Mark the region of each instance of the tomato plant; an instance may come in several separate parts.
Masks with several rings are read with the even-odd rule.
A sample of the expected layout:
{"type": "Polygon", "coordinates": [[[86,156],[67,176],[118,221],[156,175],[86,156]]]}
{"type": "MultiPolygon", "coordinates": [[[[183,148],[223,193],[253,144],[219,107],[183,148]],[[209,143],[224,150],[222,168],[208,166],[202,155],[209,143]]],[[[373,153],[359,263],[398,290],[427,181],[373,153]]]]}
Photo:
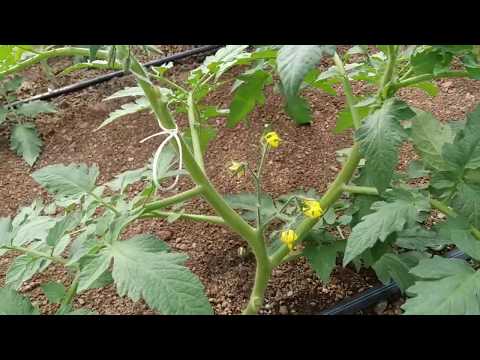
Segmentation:
{"type": "MultiPolygon", "coordinates": [[[[466,116],[465,121],[441,123],[431,114],[410,106],[397,96],[398,90],[408,87],[420,88],[433,96],[438,92],[434,79],[464,77],[480,79],[477,47],[468,45],[400,46],[355,46],[340,55],[334,45],[304,45],[260,46],[249,52],[249,45],[229,45],[207,58],[181,85],[167,78],[169,64],[147,70],[139,62],[128,46],[117,45],[100,55],[111,59],[103,65],[127,69],[135,76],[138,86],[124,89],[107,98],[136,97],[135,101],[112,113],[99,127],[106,126],[124,115],[139,111],[151,111],[160,130],[143,141],[164,136],[151,162],[142,168],[125,172],[106,184],[97,185],[98,169],[84,165],[50,165],[33,173],[33,178],[55,196],[55,201],[47,206],[37,202],[21,210],[13,219],[3,218],[0,223],[0,249],[20,252],[7,273],[6,287],[1,290],[0,313],[38,313],[27,301],[15,292],[22,283],[54,262],[67,267],[72,273],[72,282],[68,290],[58,283],[46,283],[43,288],[50,301],[60,303],[58,314],[73,313],[72,300],[77,293],[114,282],[119,293],[135,300],[143,298],[150,307],[164,314],[211,314],[212,310],[199,279],[185,267],[186,256],[171,252],[166,243],[148,233],[124,240],[120,237],[128,225],[140,219],[165,218],[170,222],[182,218],[226,226],[245,240],[256,261],[255,281],[243,314],[256,314],[263,305],[265,291],[274,267],[305,256],[321,279],[327,281],[340,253],[343,259],[343,266],[372,267],[382,282],[394,280],[409,297],[404,307],[405,314],[480,314],[478,263],[480,252],[480,106],[466,116]],[[282,143],[282,135],[269,127],[259,140],[261,147],[257,167],[251,168],[241,159],[234,159],[229,169],[235,176],[250,176],[255,186],[255,193],[221,195],[209,179],[204,166],[204,155],[217,130],[207,121],[213,117],[227,117],[227,126],[232,127],[248,119],[249,112],[265,103],[264,88],[274,85],[284,97],[286,111],[299,124],[309,124],[313,119],[308,103],[301,97],[304,87],[316,88],[334,95],[342,88],[347,106],[339,114],[336,132],[352,129],[353,146],[338,154],[342,168],[324,194],[297,192],[273,199],[262,190],[263,164],[282,143]],[[204,100],[210,92],[231,80],[233,97],[228,109],[207,105],[204,100]],[[215,216],[187,213],[182,206],[185,202],[197,196],[203,197],[216,212],[215,216]],[[397,171],[399,148],[406,142],[412,143],[420,159],[411,162],[407,171],[397,171]],[[446,245],[455,245],[467,254],[472,260],[444,259],[434,253],[446,245]],[[161,195],[164,190],[172,190],[180,176],[189,176],[195,185],[192,189],[166,197],[161,195]],[[132,200],[125,195],[125,187],[140,180],[146,181],[143,191],[132,200]],[[369,83],[370,92],[356,97],[351,87],[354,80],[369,83]],[[443,212],[445,220],[432,228],[426,225],[432,211],[443,212]],[[180,130],[175,119],[178,113],[186,113],[189,121],[188,128],[180,130]],[[224,73],[239,65],[244,71],[233,80],[225,79],[224,73]],[[333,66],[323,72],[317,67],[322,59],[333,59],[333,66]],[[62,216],[50,216],[59,208],[62,216]],[[342,230],[349,229],[347,238],[342,230]]],[[[6,72],[24,69],[26,60],[10,67],[6,72]]],[[[84,67],[98,66],[88,61],[84,67]]]]}

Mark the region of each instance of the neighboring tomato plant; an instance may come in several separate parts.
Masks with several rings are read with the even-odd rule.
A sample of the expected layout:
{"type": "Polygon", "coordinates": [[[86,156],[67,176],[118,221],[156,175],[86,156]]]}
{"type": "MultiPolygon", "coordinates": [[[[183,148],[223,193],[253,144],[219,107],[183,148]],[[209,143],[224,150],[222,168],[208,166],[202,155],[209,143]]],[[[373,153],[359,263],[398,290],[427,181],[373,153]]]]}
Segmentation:
{"type": "MultiPolygon", "coordinates": [[[[140,111],[151,111],[160,129],[144,141],[160,136],[164,138],[148,165],[119,175],[107,184],[97,185],[98,169],[84,165],[50,165],[33,173],[33,178],[56,198],[47,206],[37,202],[23,209],[14,217],[0,219],[0,250],[21,252],[8,271],[0,302],[0,313],[38,314],[28,301],[13,290],[54,262],[71,270],[72,282],[69,289],[58,283],[45,283],[42,288],[49,300],[60,305],[58,314],[76,313],[71,304],[76,293],[115,283],[119,295],[146,301],[149,306],[163,314],[212,314],[212,310],[199,279],[185,267],[186,255],[171,252],[166,243],[149,233],[122,240],[122,232],[132,223],[140,219],[165,218],[171,222],[181,219],[209,222],[227,227],[245,240],[256,261],[255,282],[243,314],[257,314],[263,304],[265,291],[274,267],[304,256],[322,280],[327,282],[340,254],[344,266],[371,267],[383,283],[394,280],[409,297],[404,307],[406,314],[480,314],[478,261],[480,254],[480,107],[469,113],[464,121],[441,123],[433,115],[412,107],[395,96],[399,90],[408,87],[420,88],[433,97],[438,91],[434,79],[459,77],[480,78],[477,47],[467,45],[409,46],[354,46],[340,56],[334,45],[304,45],[262,46],[251,50],[248,45],[228,45],[209,57],[181,84],[172,82],[167,76],[170,64],[147,70],[140,64],[127,45],[97,49],[96,56],[110,57],[106,66],[128,69],[136,78],[138,86],[124,89],[106,98],[135,97],[134,101],[113,112],[99,127],[104,127],[128,114],[140,111]],[[233,159],[228,168],[234,176],[249,176],[255,185],[255,192],[223,195],[216,190],[205,172],[204,155],[217,130],[207,121],[213,117],[225,117],[227,126],[234,127],[265,102],[264,89],[273,84],[283,96],[287,113],[299,124],[307,124],[314,120],[308,104],[302,96],[304,87],[318,88],[335,96],[340,86],[345,94],[346,106],[339,114],[335,133],[353,129],[353,147],[337,152],[342,168],[324,194],[299,191],[273,199],[262,190],[263,164],[282,144],[282,135],[268,127],[260,140],[261,148],[256,168],[251,168],[241,159],[233,159]],[[228,110],[205,104],[207,94],[231,81],[233,97],[228,110]],[[182,205],[196,196],[202,196],[216,212],[215,216],[187,213],[182,205]],[[196,185],[191,189],[168,197],[158,196],[167,181],[171,190],[179,177],[187,175],[196,185]],[[397,171],[400,147],[407,142],[412,143],[419,158],[411,162],[406,171],[397,171]],[[467,254],[472,260],[444,259],[436,254],[447,245],[455,245],[467,254]],[[371,92],[357,96],[352,93],[352,80],[369,83],[371,92]],[[132,200],[124,192],[130,184],[144,182],[143,191],[132,200]],[[427,225],[433,210],[445,214],[443,221],[432,227],[427,225]],[[175,115],[186,113],[190,122],[185,129],[178,129],[175,115]],[[223,76],[231,69],[240,66],[243,72],[235,78],[223,76]],[[333,65],[323,73],[318,66],[322,59],[333,61],[333,65]]],[[[3,72],[25,68],[25,62],[19,62],[3,72]]],[[[84,67],[98,67],[92,61],[84,67]]]]}

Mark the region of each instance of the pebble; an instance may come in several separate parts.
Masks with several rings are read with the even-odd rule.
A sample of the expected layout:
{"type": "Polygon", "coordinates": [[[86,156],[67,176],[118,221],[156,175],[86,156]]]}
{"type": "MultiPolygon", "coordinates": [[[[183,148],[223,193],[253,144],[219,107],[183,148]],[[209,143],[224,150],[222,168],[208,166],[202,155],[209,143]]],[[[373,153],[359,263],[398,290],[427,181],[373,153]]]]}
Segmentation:
{"type": "Polygon", "coordinates": [[[386,309],[388,305],[388,302],[386,301],[382,301],[378,303],[377,303],[374,308],[374,312],[378,315],[379,315],[383,314],[386,309]]]}
{"type": "Polygon", "coordinates": [[[283,305],[281,306],[280,306],[279,310],[280,314],[285,315],[289,314],[288,313],[288,309],[287,306],[283,305]]]}
{"type": "Polygon", "coordinates": [[[84,300],[80,298],[78,300],[79,305],[83,306],[84,304],[85,306],[85,300],[84,300]]]}
{"type": "Polygon", "coordinates": [[[287,294],[288,297],[292,297],[293,295],[293,291],[289,291],[287,294]]]}

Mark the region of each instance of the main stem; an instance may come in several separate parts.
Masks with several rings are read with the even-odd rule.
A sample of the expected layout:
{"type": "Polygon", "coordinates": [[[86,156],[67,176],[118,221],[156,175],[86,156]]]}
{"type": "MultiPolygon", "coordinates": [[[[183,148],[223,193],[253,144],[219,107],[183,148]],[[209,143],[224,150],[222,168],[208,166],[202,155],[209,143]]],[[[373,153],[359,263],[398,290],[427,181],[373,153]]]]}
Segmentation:
{"type": "MultiPolygon", "coordinates": [[[[256,238],[256,231],[231,208],[210,182],[195,159],[190,150],[182,139],[180,140],[183,152],[183,158],[186,169],[195,183],[202,187],[202,195],[205,199],[224,220],[232,230],[243,237],[249,244],[255,254],[261,252],[261,247],[256,238]]],[[[149,81],[147,73],[141,64],[132,55],[130,68],[137,78],[138,83],[143,90],[150,103],[155,114],[158,122],[165,128],[171,129],[175,128],[175,123],[158,89],[149,81]]],[[[128,50],[123,46],[119,46],[119,54],[125,60],[128,50]]]]}

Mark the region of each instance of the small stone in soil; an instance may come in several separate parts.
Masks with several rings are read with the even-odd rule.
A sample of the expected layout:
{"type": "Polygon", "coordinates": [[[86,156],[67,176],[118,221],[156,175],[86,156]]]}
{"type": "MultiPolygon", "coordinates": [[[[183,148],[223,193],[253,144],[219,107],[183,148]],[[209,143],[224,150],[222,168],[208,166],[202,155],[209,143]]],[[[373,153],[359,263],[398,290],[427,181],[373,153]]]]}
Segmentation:
{"type": "Polygon", "coordinates": [[[281,306],[280,306],[279,310],[280,314],[285,315],[289,314],[288,313],[288,309],[287,306],[283,305],[281,306]]]}
{"type": "Polygon", "coordinates": [[[378,315],[379,315],[383,314],[386,309],[388,305],[388,302],[386,301],[382,301],[377,304],[376,304],[374,308],[374,312],[378,315]]]}

